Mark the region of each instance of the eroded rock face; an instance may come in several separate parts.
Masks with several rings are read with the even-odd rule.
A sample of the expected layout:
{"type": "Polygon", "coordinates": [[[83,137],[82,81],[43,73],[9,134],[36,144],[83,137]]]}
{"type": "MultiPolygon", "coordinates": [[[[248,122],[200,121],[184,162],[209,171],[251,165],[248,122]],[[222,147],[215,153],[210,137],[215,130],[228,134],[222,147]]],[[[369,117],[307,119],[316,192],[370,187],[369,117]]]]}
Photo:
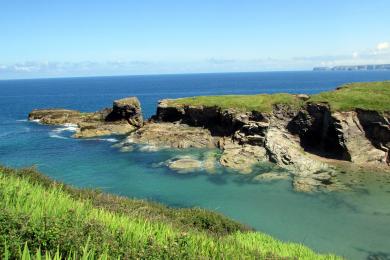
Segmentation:
{"type": "Polygon", "coordinates": [[[43,124],[54,125],[75,124],[78,126],[78,130],[73,136],[77,138],[85,138],[115,134],[126,134],[131,132],[142,126],[143,122],[140,104],[137,98],[132,97],[114,101],[113,109],[107,108],[97,112],[89,113],[84,113],[76,110],[58,109],[50,109],[34,110],[29,114],[28,119],[32,121],[38,121],[43,124]]]}
{"type": "Polygon", "coordinates": [[[338,182],[334,179],[336,172],[335,168],[330,165],[315,158],[314,158],[301,147],[299,136],[293,134],[289,132],[287,126],[290,121],[285,118],[273,116],[270,119],[270,124],[265,139],[265,148],[267,151],[270,161],[275,163],[281,167],[290,171],[293,177],[293,185],[295,190],[300,191],[311,191],[331,189],[333,185],[338,182]]]}
{"type": "Polygon", "coordinates": [[[327,104],[308,104],[305,109],[303,109],[288,123],[287,128],[291,133],[299,135],[301,146],[307,151],[326,157],[343,160],[350,160],[351,158],[349,153],[346,147],[342,129],[341,130],[340,121],[333,116],[327,104]]]}
{"type": "Polygon", "coordinates": [[[390,131],[388,117],[375,111],[366,111],[358,109],[354,111],[332,113],[326,104],[308,104],[306,108],[301,110],[288,124],[287,127],[291,133],[296,134],[300,137],[301,146],[307,151],[322,156],[335,159],[349,161],[360,164],[378,164],[389,163],[390,131]]]}
{"type": "Polygon", "coordinates": [[[249,121],[249,114],[241,113],[229,109],[223,110],[217,107],[211,107],[203,106],[199,107],[191,106],[170,106],[168,103],[169,100],[163,100],[159,102],[156,115],[152,119],[157,122],[178,122],[193,126],[206,128],[215,136],[230,136],[242,126],[249,121]]]}
{"type": "Polygon", "coordinates": [[[375,111],[369,111],[357,109],[356,113],[360,123],[363,129],[364,129],[365,135],[376,148],[385,152],[385,156],[384,161],[390,166],[390,152],[389,154],[390,148],[390,113],[385,113],[381,114],[375,111]]]}
{"type": "MultiPolygon", "coordinates": [[[[344,138],[345,142],[345,146],[347,150],[350,155],[350,161],[355,163],[362,164],[368,163],[373,164],[380,164],[386,161],[386,151],[376,148],[374,144],[367,137],[367,133],[364,128],[361,124],[361,120],[359,120],[358,113],[354,111],[348,112],[338,112],[333,114],[333,117],[337,119],[341,128],[341,132],[344,138]]],[[[378,144],[379,148],[380,146],[379,142],[378,144]]]]}

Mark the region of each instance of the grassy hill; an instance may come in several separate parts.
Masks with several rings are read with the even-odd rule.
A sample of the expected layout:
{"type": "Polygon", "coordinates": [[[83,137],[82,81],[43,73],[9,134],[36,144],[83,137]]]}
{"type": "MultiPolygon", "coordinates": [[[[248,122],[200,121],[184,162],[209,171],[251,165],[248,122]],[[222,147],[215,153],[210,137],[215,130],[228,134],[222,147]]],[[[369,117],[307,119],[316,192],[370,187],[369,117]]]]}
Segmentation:
{"type": "Polygon", "coordinates": [[[212,106],[216,106],[223,109],[232,108],[242,111],[248,111],[271,112],[274,104],[287,104],[293,107],[299,107],[308,102],[324,103],[328,103],[333,111],[348,111],[358,108],[383,112],[390,112],[390,81],[384,81],[382,82],[372,82],[347,84],[333,91],[325,92],[311,96],[309,100],[305,101],[301,100],[297,96],[285,93],[273,94],[243,95],[206,96],[191,97],[169,100],[170,105],[212,106]]]}
{"type": "Polygon", "coordinates": [[[68,257],[72,259],[118,258],[129,259],[258,259],[270,257],[289,257],[299,259],[339,259],[332,255],[320,255],[300,244],[284,243],[264,234],[252,231],[247,227],[226,218],[219,214],[199,209],[172,209],[159,204],[125,198],[89,190],[77,189],[54,181],[37,172],[33,169],[25,169],[17,170],[0,167],[0,254],[2,259],[20,258],[25,259],[45,257],[58,259],[68,257]]]}

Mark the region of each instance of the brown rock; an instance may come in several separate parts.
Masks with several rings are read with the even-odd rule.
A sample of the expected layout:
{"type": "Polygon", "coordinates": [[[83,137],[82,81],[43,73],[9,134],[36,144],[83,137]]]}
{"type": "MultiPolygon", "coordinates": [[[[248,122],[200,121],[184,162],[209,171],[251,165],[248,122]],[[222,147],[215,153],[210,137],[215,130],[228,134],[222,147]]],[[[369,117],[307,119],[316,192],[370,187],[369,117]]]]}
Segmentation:
{"type": "Polygon", "coordinates": [[[187,125],[182,124],[166,123],[146,123],[143,127],[132,133],[129,136],[125,142],[145,144],[148,144],[156,146],[178,148],[216,148],[216,139],[212,137],[210,132],[206,129],[198,127],[191,127],[187,125]]]}

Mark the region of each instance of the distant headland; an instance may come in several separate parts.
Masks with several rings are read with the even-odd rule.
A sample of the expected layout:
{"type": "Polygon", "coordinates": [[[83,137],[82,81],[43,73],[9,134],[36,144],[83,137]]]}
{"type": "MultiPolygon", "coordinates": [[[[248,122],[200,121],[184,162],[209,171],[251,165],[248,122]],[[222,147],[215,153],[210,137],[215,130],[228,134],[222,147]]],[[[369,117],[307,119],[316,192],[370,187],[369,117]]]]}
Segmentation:
{"type": "Polygon", "coordinates": [[[390,64],[380,64],[374,65],[376,64],[372,64],[370,65],[346,65],[330,67],[315,67],[314,66],[313,71],[358,71],[356,70],[362,71],[381,70],[390,70],[390,64]]]}

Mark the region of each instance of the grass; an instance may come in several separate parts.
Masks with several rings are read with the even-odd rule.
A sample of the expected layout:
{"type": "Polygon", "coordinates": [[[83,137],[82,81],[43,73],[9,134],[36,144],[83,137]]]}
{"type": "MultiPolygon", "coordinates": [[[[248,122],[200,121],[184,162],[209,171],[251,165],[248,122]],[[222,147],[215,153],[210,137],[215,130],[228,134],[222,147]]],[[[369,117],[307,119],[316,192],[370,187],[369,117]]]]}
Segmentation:
{"type": "Polygon", "coordinates": [[[312,96],[310,100],[312,102],[324,102],[328,103],[333,111],[350,111],[358,108],[360,109],[371,110],[381,112],[390,112],[390,81],[384,81],[382,82],[358,83],[347,84],[338,89],[334,91],[324,92],[312,96]]]}
{"type": "Polygon", "coordinates": [[[380,112],[390,112],[390,81],[384,81],[382,82],[372,82],[347,84],[336,90],[321,93],[311,96],[309,100],[305,102],[297,98],[295,95],[282,93],[278,94],[239,95],[213,96],[205,96],[182,98],[170,100],[168,104],[183,106],[183,105],[198,106],[220,107],[222,109],[232,108],[241,111],[246,111],[271,112],[275,104],[285,104],[295,108],[299,108],[308,102],[321,103],[328,103],[332,111],[348,111],[360,108],[360,109],[373,110],[380,112]]]}
{"type": "Polygon", "coordinates": [[[262,233],[251,231],[235,222],[227,219],[218,214],[195,209],[191,211],[171,209],[157,204],[107,195],[94,191],[77,189],[55,182],[31,169],[16,170],[0,167],[0,251],[3,259],[21,258],[26,259],[35,258],[58,259],[62,258],[77,259],[111,258],[136,259],[263,259],[269,257],[288,257],[300,259],[338,259],[332,255],[320,255],[300,244],[282,242],[262,233]],[[190,220],[183,220],[185,216],[190,220]]]}
{"type": "Polygon", "coordinates": [[[207,106],[212,107],[216,106],[222,109],[226,109],[233,108],[240,111],[252,111],[271,112],[274,105],[279,104],[286,104],[298,107],[302,102],[296,96],[289,94],[283,93],[278,94],[269,94],[247,95],[234,95],[212,96],[203,96],[183,98],[176,99],[169,102],[172,105],[180,105],[203,106],[207,106]]]}

